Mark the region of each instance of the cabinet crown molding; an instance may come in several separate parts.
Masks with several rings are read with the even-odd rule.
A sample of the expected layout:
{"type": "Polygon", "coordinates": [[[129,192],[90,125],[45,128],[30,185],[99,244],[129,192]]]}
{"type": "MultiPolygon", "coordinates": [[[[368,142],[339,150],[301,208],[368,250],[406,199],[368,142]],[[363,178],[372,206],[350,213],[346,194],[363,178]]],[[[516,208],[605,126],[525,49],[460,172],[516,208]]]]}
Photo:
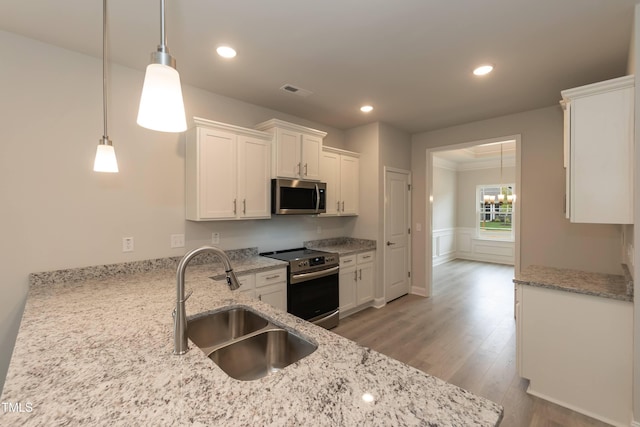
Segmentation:
{"type": "Polygon", "coordinates": [[[360,153],[349,151],[328,146],[324,145],[323,147],[323,151],[338,154],[346,155],[358,158],[360,157],[360,153]]]}
{"type": "Polygon", "coordinates": [[[574,88],[561,91],[561,93],[563,100],[561,102],[568,102],[572,99],[592,95],[609,91],[621,89],[634,86],[634,75],[629,75],[621,77],[574,88]]]}
{"type": "Polygon", "coordinates": [[[215,121],[194,116],[193,120],[195,127],[202,127],[207,128],[227,131],[248,136],[252,136],[258,138],[270,141],[273,141],[273,135],[267,132],[263,132],[259,130],[252,129],[215,121]]]}
{"type": "Polygon", "coordinates": [[[255,129],[262,131],[275,127],[282,128],[293,131],[307,134],[311,134],[323,138],[328,134],[326,132],[303,126],[284,121],[277,119],[272,119],[267,121],[260,123],[255,126],[255,129]]]}

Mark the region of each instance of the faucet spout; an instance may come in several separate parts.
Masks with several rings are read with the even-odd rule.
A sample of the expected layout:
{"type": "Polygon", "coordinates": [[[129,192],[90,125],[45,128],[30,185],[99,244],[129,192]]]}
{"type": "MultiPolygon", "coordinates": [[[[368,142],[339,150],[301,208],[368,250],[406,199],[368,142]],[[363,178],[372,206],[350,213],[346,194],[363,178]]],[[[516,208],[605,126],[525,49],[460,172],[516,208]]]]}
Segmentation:
{"type": "Polygon", "coordinates": [[[183,355],[188,351],[187,338],[187,328],[185,302],[188,297],[185,297],[185,272],[188,265],[193,258],[202,253],[212,253],[218,256],[221,260],[225,269],[227,284],[232,291],[238,289],[240,285],[231,265],[230,259],[222,249],[211,246],[205,246],[191,251],[184,255],[178,265],[176,274],[177,288],[176,308],[174,311],[174,354],[179,355],[183,355]]]}

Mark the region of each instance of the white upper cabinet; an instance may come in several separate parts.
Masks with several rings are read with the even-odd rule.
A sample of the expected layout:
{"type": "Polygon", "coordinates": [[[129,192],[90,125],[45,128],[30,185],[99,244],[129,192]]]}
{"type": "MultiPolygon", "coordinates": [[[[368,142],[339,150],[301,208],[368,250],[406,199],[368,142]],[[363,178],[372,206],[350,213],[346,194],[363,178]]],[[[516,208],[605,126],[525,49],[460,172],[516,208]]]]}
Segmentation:
{"type": "Polygon", "coordinates": [[[186,218],[195,221],[270,218],[270,188],[272,135],[262,132],[198,118],[193,118],[197,126],[187,131],[186,154],[186,218]]]}
{"type": "Polygon", "coordinates": [[[326,213],[321,215],[358,215],[359,197],[359,154],[329,147],[323,147],[321,163],[321,180],[327,184],[326,195],[326,213]]]}
{"type": "Polygon", "coordinates": [[[320,164],[323,142],[326,133],[321,131],[278,120],[273,119],[256,125],[256,129],[273,134],[275,138],[275,147],[272,156],[273,177],[320,181],[320,164]]]}
{"type": "Polygon", "coordinates": [[[634,76],[626,76],[620,78],[567,90],[561,92],[563,99],[562,104],[565,111],[565,161],[567,185],[566,216],[571,222],[584,223],[633,224],[633,172],[634,150],[634,76]]]}

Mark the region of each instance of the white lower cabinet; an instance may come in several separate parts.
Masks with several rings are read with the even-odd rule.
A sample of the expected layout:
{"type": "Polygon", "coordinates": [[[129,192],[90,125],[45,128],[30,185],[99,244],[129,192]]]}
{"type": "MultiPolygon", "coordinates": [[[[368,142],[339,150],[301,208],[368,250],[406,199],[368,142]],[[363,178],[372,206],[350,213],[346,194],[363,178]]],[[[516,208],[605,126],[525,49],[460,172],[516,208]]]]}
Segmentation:
{"type": "Polygon", "coordinates": [[[287,284],[286,267],[281,269],[271,270],[257,273],[237,276],[241,284],[239,291],[253,298],[256,298],[269,304],[276,308],[287,311],[287,284]]]}
{"type": "Polygon", "coordinates": [[[527,392],[534,395],[614,425],[630,425],[632,407],[633,303],[629,302],[526,285],[518,285],[516,304],[516,360],[519,375],[530,380],[527,392]]]}
{"type": "Polygon", "coordinates": [[[362,253],[345,256],[340,258],[339,298],[340,317],[345,317],[362,308],[374,299],[375,255],[373,251],[370,251],[362,253]]]}

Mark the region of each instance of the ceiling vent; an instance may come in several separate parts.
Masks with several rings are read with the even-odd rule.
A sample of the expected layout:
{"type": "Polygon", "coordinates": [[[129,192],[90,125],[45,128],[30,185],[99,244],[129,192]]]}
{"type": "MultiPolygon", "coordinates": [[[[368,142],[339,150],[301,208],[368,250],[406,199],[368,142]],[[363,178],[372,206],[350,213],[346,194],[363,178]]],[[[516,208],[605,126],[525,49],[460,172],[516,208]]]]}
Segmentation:
{"type": "Polygon", "coordinates": [[[284,84],[280,89],[287,92],[297,95],[297,96],[306,97],[314,93],[310,91],[305,89],[300,88],[290,84],[284,84]]]}

